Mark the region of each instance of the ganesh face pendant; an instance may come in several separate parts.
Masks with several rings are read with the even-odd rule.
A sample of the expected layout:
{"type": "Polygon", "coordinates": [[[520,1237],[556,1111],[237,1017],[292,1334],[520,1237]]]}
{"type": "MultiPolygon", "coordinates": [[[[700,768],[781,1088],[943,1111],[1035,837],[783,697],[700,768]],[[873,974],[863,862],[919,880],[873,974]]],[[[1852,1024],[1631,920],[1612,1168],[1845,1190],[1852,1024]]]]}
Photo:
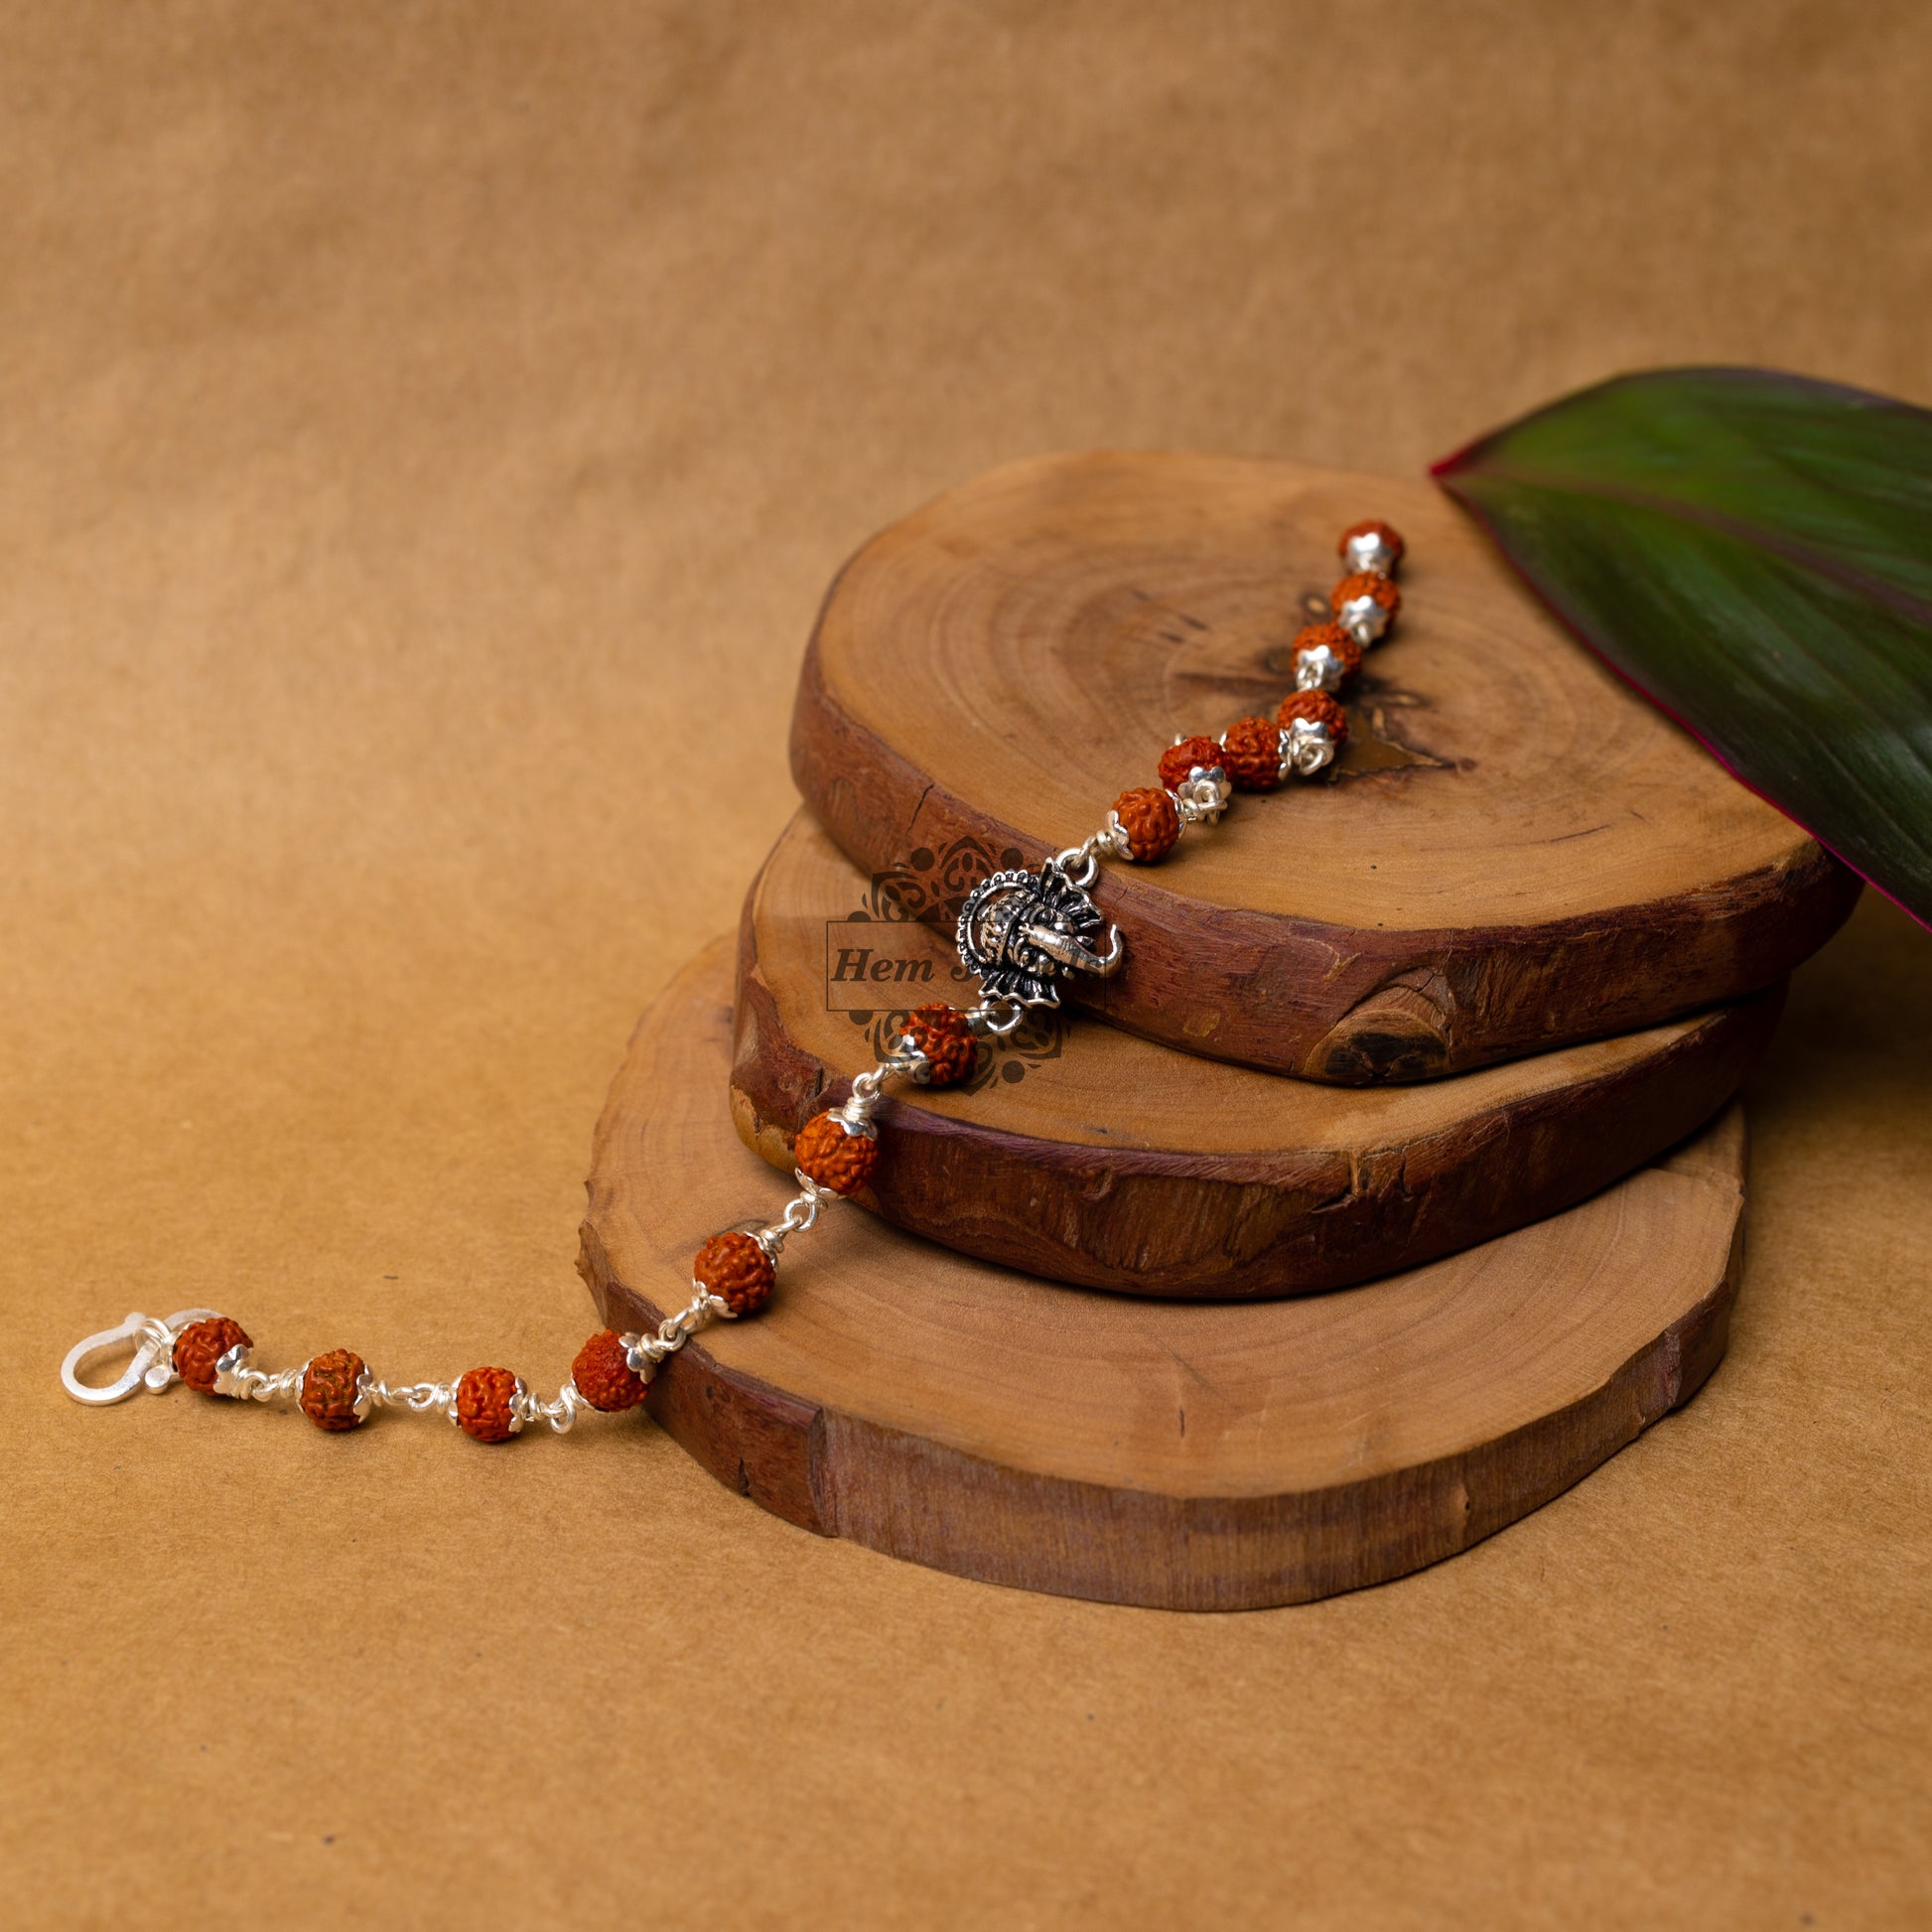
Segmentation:
{"type": "Polygon", "coordinates": [[[1045,862],[1036,873],[1004,870],[985,879],[965,900],[956,927],[957,952],[965,970],[979,980],[987,1000],[1007,1000],[1029,1007],[1058,1007],[1056,978],[1067,971],[1105,978],[1118,969],[1126,952],[1121,932],[1104,919],[1087,891],[1098,871],[1091,857],[1076,851],[1045,862]],[[1070,872],[1068,861],[1084,861],[1081,875],[1070,872]]]}

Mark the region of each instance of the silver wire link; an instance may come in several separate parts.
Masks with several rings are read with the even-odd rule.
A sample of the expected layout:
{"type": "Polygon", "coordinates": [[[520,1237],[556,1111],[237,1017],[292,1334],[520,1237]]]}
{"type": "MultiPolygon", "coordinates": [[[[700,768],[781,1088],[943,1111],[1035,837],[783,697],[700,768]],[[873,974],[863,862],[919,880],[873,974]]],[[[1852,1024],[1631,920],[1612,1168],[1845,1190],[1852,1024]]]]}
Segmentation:
{"type": "Polygon", "coordinates": [[[967,1011],[965,1018],[970,1029],[977,1035],[1003,1039],[1012,1035],[1024,1021],[1027,1009],[1020,1003],[1009,999],[994,999],[980,1004],[967,1011]]]}
{"type": "Polygon", "coordinates": [[[456,1385],[452,1383],[422,1382],[391,1386],[379,1380],[371,1380],[366,1388],[371,1407],[403,1408],[418,1414],[441,1410],[453,1414],[456,1400],[456,1385]]]}
{"type": "Polygon", "coordinates": [[[563,1384],[555,1401],[546,1403],[527,1390],[521,1392],[517,1400],[522,1420],[527,1424],[541,1420],[548,1423],[553,1432],[559,1435],[569,1434],[579,1414],[593,1413],[593,1407],[577,1388],[573,1378],[563,1384]]]}
{"type": "Polygon", "coordinates": [[[270,1374],[252,1366],[252,1351],[238,1344],[221,1355],[216,1361],[213,1391],[218,1396],[262,1402],[286,1399],[298,1393],[308,1364],[270,1374]]]}
{"type": "Polygon", "coordinates": [[[1104,829],[1091,835],[1079,845],[1061,850],[1049,863],[1072,887],[1084,891],[1092,887],[1098,878],[1100,870],[1098,852],[1109,835],[1104,829]]]}
{"type": "Polygon", "coordinates": [[[854,1076],[848,1101],[835,1113],[849,1133],[873,1136],[872,1116],[883,1098],[883,1082],[897,1072],[916,1080],[927,1057],[900,1035],[894,1048],[871,1069],[854,1076]]]}
{"type": "Polygon", "coordinates": [[[627,1333],[619,1336],[631,1372],[648,1381],[657,1363],[683,1346],[688,1339],[716,1318],[734,1319],[727,1304],[694,1281],[694,1298],[686,1308],[663,1319],[654,1335],[627,1333]]]}
{"type": "Polygon", "coordinates": [[[838,1198],[831,1190],[820,1186],[801,1170],[794,1171],[801,1191],[789,1201],[778,1220],[754,1233],[753,1237],[775,1264],[787,1237],[792,1234],[807,1232],[815,1225],[822,1203],[838,1198]]]}

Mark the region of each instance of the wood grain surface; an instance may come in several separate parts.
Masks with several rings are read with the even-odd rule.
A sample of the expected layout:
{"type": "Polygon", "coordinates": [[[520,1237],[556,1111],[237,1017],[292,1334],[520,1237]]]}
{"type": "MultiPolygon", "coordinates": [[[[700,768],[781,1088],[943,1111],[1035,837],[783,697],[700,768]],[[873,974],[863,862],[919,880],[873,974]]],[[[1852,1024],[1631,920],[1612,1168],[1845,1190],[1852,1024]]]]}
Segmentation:
{"type": "MultiPolygon", "coordinates": [[[[1571,1485],[1696,1389],[1722,1356],[1740,1255],[1744,1132],[1735,1106],[1685,1148],[1583,1205],[1449,1260],[1344,1293],[1252,1305],[1143,1302],[1066,1290],[963,1258],[854,1215],[838,1215],[786,1255],[777,1300],[759,1318],[713,1329],[665,1364],[651,1390],[650,1413],[709,1470],[786,1520],[958,1574],[1058,1593],[1175,1608],[1230,1609],[1311,1599],[1400,1575],[1466,1548],[1571,1485]]],[[[787,1190],[739,1148],[719,1092],[731,1049],[731,947],[717,941],[687,968],[639,1025],[597,1129],[579,1265],[608,1322],[645,1327],[684,1300],[693,1226],[758,1225],[787,1190]]]]}
{"type": "Polygon", "coordinates": [[[1401,621],[1349,694],[1350,739],[1329,779],[1237,801],[1226,819],[1156,868],[1109,867],[1101,902],[1132,937],[1124,971],[1073,991],[1123,1028],[1188,1050],[1334,1083],[1421,1079],[1575,1040],[1636,1030],[1771,984],[1830,936],[1856,899],[1858,881],[1781,815],[1734,784],[1686,735],[1629,692],[1546,618],[1430,484],[1217,456],[1101,454],[1041,459],[997,470],[883,531],[845,567],[820,614],[796,697],[790,756],[800,790],[838,844],[869,874],[925,860],[962,882],[1015,856],[1031,865],[1098,828],[1120,789],[1152,782],[1158,753],[1179,733],[1218,732],[1244,713],[1271,713],[1292,682],[1290,640],[1333,587],[1337,531],[1370,513],[1392,518],[1409,537],[1401,621]]]}
{"type": "MultiPolygon", "coordinates": [[[[1248,1298],[1320,1290],[1370,1279],[1481,1242],[1581,1200],[1689,1135],[1730,1098],[1767,1041],[1783,998],[1782,985],[1695,1017],[1432,1082],[1361,1090],[1326,1086],[1186,1055],[1073,1015],[1039,1017],[1011,1041],[983,1051],[975,1080],[950,1091],[900,1087],[878,1117],[885,1160],[861,1201],[897,1225],[970,1255],[1066,1282],[1143,1295],[1248,1298]]],[[[943,936],[911,915],[922,887],[916,877],[861,875],[803,812],[780,839],[748,896],[741,929],[731,1086],[735,1120],[746,1143],[788,1173],[791,1137],[810,1115],[847,1097],[851,1076],[872,1064],[909,1006],[953,994],[956,961],[943,936]]]]}

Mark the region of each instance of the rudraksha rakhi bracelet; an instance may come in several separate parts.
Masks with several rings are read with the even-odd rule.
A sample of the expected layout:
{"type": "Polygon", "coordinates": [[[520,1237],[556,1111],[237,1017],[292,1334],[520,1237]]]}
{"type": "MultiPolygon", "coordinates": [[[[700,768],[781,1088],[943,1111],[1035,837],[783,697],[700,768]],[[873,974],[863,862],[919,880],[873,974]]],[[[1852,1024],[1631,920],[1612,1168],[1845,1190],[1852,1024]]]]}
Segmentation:
{"type": "Polygon", "coordinates": [[[338,1349],[273,1374],[253,1366],[251,1339],[235,1321],[210,1310],[184,1310],[165,1321],[138,1313],[74,1346],[62,1366],[63,1385],[78,1401],[103,1405],[180,1380],[204,1394],[267,1401],[293,1399],[325,1433],[350,1432],[381,1407],[444,1415],[474,1441],[500,1444],[538,1421],[565,1433],[586,1409],[615,1414],[639,1405],[657,1365],[712,1321],[756,1314],[769,1302],[784,1242],[812,1228],[824,1203],[865,1189],[881,1158],[874,1117],[890,1077],[942,1088],[971,1076],[981,1038],[1008,1036],[1032,1008],[1059,1006],[1058,978],[1073,971],[1104,978],[1122,964],[1126,944],[1090,897],[1103,857],[1150,864],[1166,858],[1188,826],[1217,823],[1235,791],[1271,791],[1295,776],[1311,779],[1331,762],[1348,733],[1346,714],[1334,695],[1356,675],[1366,649],[1385,635],[1401,606],[1393,578],[1405,545],[1388,524],[1369,520],[1344,531],[1337,548],[1347,570],[1331,594],[1331,621],[1302,628],[1294,645],[1295,688],[1270,719],[1243,717],[1220,736],[1179,738],[1158,760],[1158,783],[1121,792],[1101,829],[1031,872],[998,872],[976,886],[959,914],[955,937],[961,963],[981,989],[975,1006],[928,1005],[912,1011],[877,1065],[854,1078],[844,1104],[817,1114],[797,1133],[793,1150],[799,1191],[773,1223],[714,1234],[694,1257],[691,1302],[650,1334],[601,1331],[586,1341],[556,1399],[544,1402],[508,1369],[476,1367],[453,1382],[385,1383],[348,1349],[338,1349]],[[110,1385],[80,1380],[91,1359],[132,1345],[134,1357],[110,1385]]]}

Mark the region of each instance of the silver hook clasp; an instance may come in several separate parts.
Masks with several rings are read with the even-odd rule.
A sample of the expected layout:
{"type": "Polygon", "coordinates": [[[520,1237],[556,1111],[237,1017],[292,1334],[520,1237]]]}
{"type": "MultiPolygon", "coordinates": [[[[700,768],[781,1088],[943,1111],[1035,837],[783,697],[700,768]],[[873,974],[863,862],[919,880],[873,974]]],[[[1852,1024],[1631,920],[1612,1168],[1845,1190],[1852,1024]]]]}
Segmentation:
{"type": "Polygon", "coordinates": [[[62,1363],[61,1379],[69,1398],[92,1407],[115,1404],[133,1395],[142,1384],[157,1394],[176,1378],[173,1360],[173,1346],[181,1330],[194,1321],[215,1317],[215,1310],[192,1309],[179,1311],[165,1322],[132,1311],[119,1325],[86,1337],[71,1348],[62,1363]],[[130,1342],[135,1342],[132,1360],[112,1383],[96,1384],[81,1380],[81,1371],[100,1355],[118,1352],[130,1342]]]}

